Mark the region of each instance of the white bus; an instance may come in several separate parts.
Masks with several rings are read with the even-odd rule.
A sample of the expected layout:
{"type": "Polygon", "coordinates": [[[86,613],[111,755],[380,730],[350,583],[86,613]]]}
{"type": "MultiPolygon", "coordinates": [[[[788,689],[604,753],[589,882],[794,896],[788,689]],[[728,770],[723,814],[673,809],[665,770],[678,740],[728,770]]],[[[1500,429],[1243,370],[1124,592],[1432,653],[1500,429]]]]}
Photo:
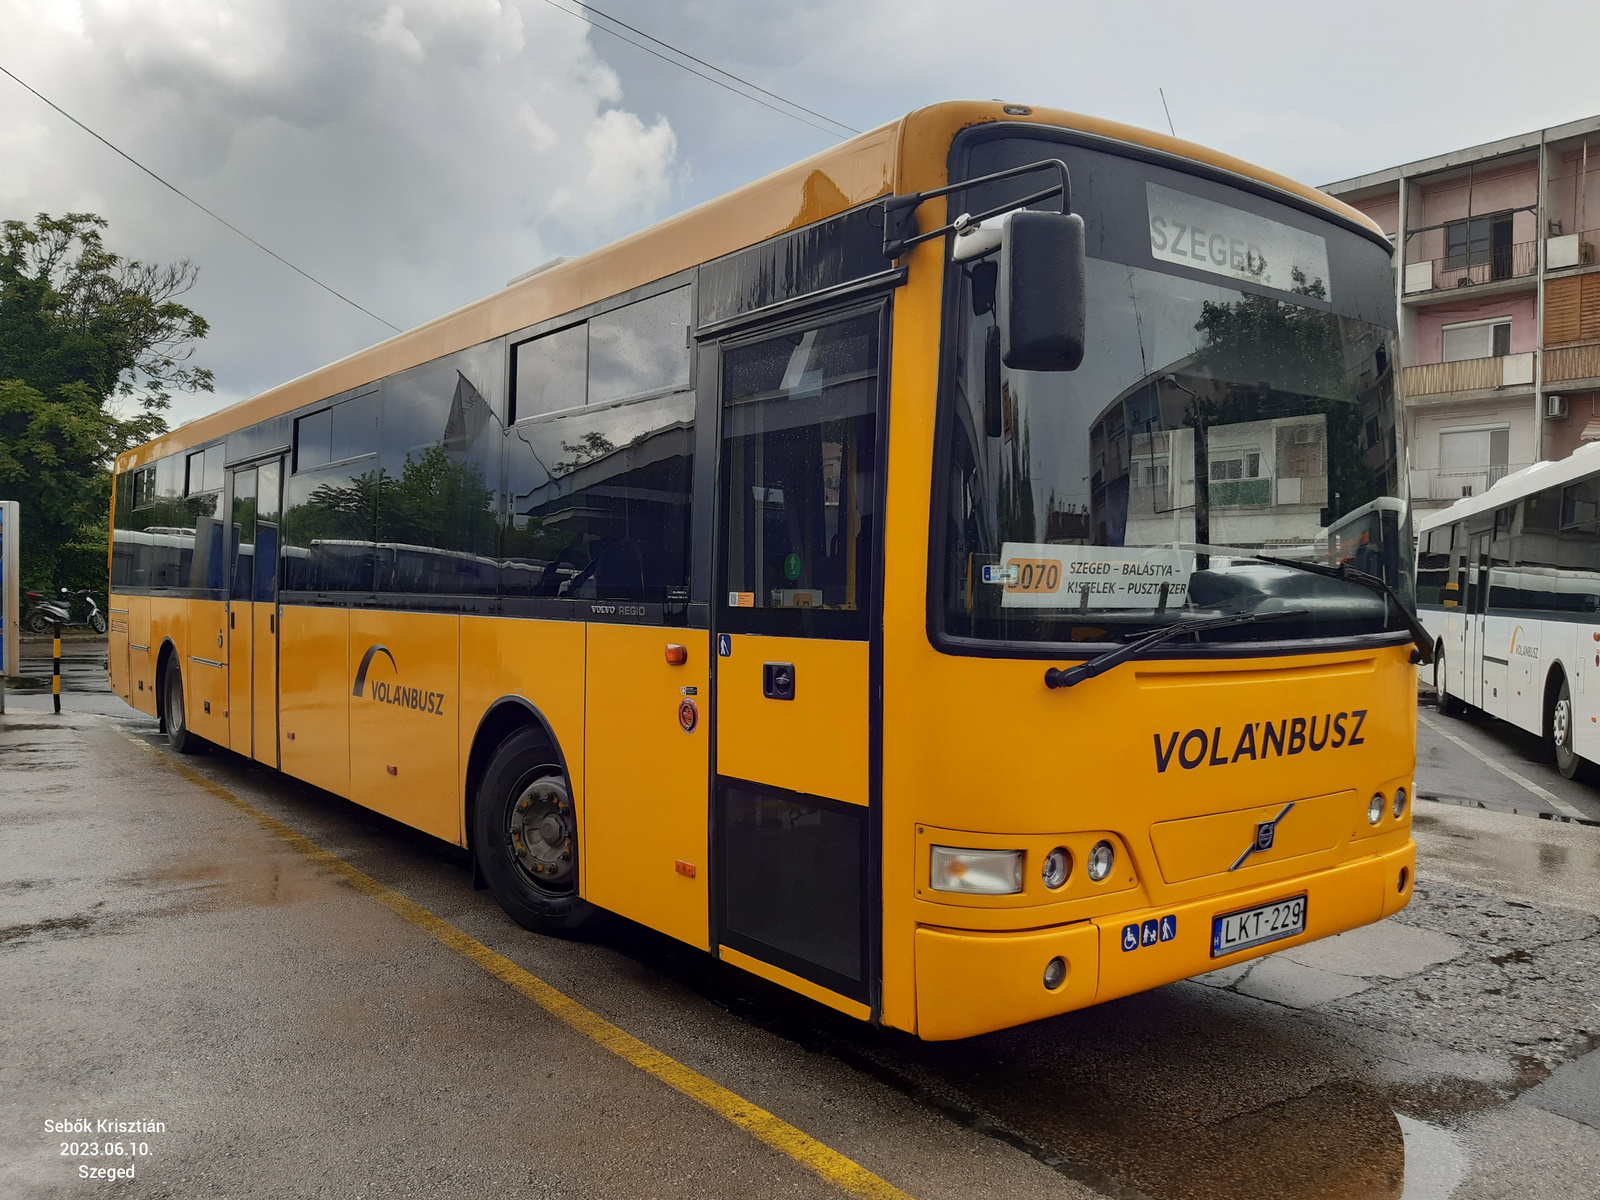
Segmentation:
{"type": "Polygon", "coordinates": [[[1571,779],[1585,760],[1600,762],[1600,444],[1591,444],[1558,462],[1541,462],[1502,479],[1480,495],[1467,497],[1418,521],[1416,586],[1419,615],[1436,642],[1434,677],[1441,712],[1452,714],[1472,706],[1540,736],[1549,743],[1560,771],[1571,779]]]}

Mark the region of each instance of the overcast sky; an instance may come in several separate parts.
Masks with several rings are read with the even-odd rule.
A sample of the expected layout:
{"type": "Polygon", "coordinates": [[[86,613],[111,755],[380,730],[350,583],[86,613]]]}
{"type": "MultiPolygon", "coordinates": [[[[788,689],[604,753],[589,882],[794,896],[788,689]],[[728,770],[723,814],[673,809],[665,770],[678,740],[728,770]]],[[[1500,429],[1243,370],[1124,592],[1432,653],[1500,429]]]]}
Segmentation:
{"type": "MultiPolygon", "coordinates": [[[[832,144],[830,136],[718,88],[592,27],[560,0],[0,0],[0,64],[256,238],[395,325],[409,327],[473,300],[555,254],[583,252],[832,144]]],[[[600,9],[774,92],[861,130],[942,98],[1009,98],[1164,129],[1163,87],[1177,133],[1315,184],[1596,113],[1600,4],[1572,3],[1205,3],[810,0],[597,1],[600,9]]],[[[196,360],[216,371],[216,395],[175,399],[174,423],[250,395],[384,338],[391,331],[296,275],[189,206],[0,75],[0,218],[88,209],[109,218],[111,248],[145,260],[193,259],[201,276],[188,300],[213,326],[196,360]]]]}

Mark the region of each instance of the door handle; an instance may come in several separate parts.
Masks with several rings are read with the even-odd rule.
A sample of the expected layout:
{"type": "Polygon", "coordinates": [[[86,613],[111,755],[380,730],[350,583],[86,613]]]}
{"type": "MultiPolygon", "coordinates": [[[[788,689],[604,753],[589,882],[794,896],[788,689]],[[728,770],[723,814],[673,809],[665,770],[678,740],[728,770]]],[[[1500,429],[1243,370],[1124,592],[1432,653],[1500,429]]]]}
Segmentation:
{"type": "Polygon", "coordinates": [[[766,698],[777,700],[792,701],[795,696],[795,669],[793,663],[779,662],[768,662],[763,664],[763,693],[766,698]]]}
{"type": "Polygon", "coordinates": [[[276,633],[275,614],[269,614],[269,633],[274,634],[276,633]]]}

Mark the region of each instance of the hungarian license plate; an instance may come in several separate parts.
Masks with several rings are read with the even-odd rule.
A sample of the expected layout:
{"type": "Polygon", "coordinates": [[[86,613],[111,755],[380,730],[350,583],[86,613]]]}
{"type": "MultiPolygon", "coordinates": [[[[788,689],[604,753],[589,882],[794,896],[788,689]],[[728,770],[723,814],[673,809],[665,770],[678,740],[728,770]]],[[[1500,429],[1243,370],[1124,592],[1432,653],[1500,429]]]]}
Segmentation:
{"type": "Polygon", "coordinates": [[[1307,897],[1302,895],[1214,918],[1211,955],[1215,957],[1303,933],[1306,927],[1307,897]]]}

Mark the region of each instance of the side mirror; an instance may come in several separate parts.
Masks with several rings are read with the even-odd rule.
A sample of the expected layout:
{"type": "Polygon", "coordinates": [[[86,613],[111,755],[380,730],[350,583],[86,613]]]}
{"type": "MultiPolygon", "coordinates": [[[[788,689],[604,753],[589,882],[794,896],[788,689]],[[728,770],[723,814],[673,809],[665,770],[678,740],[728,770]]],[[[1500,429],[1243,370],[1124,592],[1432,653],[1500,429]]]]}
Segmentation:
{"type": "Polygon", "coordinates": [[[1085,229],[1081,216],[1023,210],[1006,215],[1001,242],[996,311],[1001,340],[1001,359],[1009,369],[1035,371],[1072,371],[1082,363],[1085,350],[1085,229]]]}

